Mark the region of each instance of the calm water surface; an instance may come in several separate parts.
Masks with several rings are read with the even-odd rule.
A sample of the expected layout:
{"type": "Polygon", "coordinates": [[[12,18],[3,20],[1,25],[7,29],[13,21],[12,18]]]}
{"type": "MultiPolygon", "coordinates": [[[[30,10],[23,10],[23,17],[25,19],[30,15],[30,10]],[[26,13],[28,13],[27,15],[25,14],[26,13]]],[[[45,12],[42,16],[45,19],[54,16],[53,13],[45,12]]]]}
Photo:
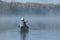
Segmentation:
{"type": "MultiPolygon", "coordinates": [[[[29,32],[26,37],[26,40],[60,40],[60,30],[52,29],[54,30],[49,30],[45,29],[47,30],[29,30],[29,32]]],[[[21,36],[18,32],[17,30],[7,30],[9,31],[1,32],[0,33],[0,40],[22,40],[21,36]]]]}
{"type": "MultiPolygon", "coordinates": [[[[29,21],[29,25],[30,23],[29,27],[29,31],[26,37],[26,40],[60,40],[60,17],[40,17],[36,19],[34,16],[34,20],[31,16],[29,19],[27,18],[29,21]]],[[[17,26],[18,24],[19,18],[15,17],[1,17],[0,20],[0,40],[22,40],[23,39],[20,34],[17,30],[17,26]]]]}

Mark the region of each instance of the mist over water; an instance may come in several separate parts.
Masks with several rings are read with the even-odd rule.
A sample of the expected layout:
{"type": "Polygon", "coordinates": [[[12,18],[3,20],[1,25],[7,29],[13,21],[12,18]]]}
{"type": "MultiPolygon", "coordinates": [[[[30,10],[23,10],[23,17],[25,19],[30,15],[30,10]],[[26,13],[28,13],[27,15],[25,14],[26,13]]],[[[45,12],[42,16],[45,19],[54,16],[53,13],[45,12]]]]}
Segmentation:
{"type": "MultiPolygon", "coordinates": [[[[27,25],[28,25],[30,29],[60,29],[60,16],[41,16],[31,15],[33,16],[29,15],[31,16],[27,15],[22,16],[24,15],[20,16],[1,16],[0,19],[0,30],[4,30],[2,29],[6,30],[9,29],[7,30],[12,29],[16,29],[19,24],[19,21],[21,17],[24,17],[26,21],[27,19],[28,21],[27,25]]],[[[11,15],[12,15],[12,14],[11,13],[11,15]]]]}
{"type": "MultiPolygon", "coordinates": [[[[38,39],[38,40],[59,40],[60,39],[60,14],[59,14],[59,11],[58,12],[56,12],[52,10],[52,11],[45,11],[45,10],[43,11],[43,10],[40,11],[40,10],[38,11],[38,10],[35,10],[34,12],[29,9],[29,10],[26,9],[24,10],[24,8],[22,12],[20,11],[20,12],[17,11],[15,10],[15,11],[13,9],[9,9],[8,11],[5,11],[6,13],[3,12],[2,14],[0,15],[0,34],[1,36],[0,36],[0,39],[2,39],[2,40],[21,40],[21,39],[24,39],[25,40],[25,39],[24,39],[25,37],[24,38],[23,37],[21,38],[20,36],[22,35],[20,33],[18,33],[17,28],[19,26],[19,22],[21,17],[24,17],[24,19],[28,21],[27,24],[29,28],[29,31],[26,38],[27,40],[37,40],[38,39]],[[26,10],[26,11],[25,10],[26,10]],[[30,10],[30,11],[29,11],[30,10]],[[14,12],[13,11],[14,11],[14,12]],[[41,11],[42,11],[42,12],[41,11]],[[16,12],[16,13],[15,13],[16,12]]],[[[24,32],[23,35],[24,35],[24,32]]]]}
{"type": "Polygon", "coordinates": [[[22,40],[23,38],[22,36],[22,39],[19,33],[18,34],[17,27],[18,27],[20,18],[23,17],[26,19],[24,20],[28,20],[28,24],[27,24],[29,27],[29,32],[26,37],[26,40],[38,40],[36,39],[40,40],[44,40],[49,39],[47,40],[51,39],[52,40],[56,40],[60,39],[60,35],[59,37],[60,33],[59,30],[60,32],[60,23],[59,19],[60,21],[60,16],[42,16],[32,15],[28,16],[30,15],[26,15],[22,16],[24,15],[18,16],[11,16],[12,14],[10,16],[6,15],[8,16],[0,16],[0,39],[7,40],[22,40]]]}
{"type": "Polygon", "coordinates": [[[8,3],[1,1],[0,2],[0,40],[26,40],[24,39],[29,40],[60,40],[60,5],[59,7],[60,4],[55,4],[57,5],[53,4],[49,4],[45,5],[46,4],[41,4],[31,3],[32,4],[35,6],[30,5],[30,3],[29,4],[25,3],[27,4],[21,3],[8,3]],[[24,32],[20,34],[20,31],[19,33],[17,27],[19,26],[19,22],[21,17],[24,17],[25,20],[27,20],[27,26],[29,27],[28,31],[26,28],[27,31],[25,33],[25,29],[24,32]]]}

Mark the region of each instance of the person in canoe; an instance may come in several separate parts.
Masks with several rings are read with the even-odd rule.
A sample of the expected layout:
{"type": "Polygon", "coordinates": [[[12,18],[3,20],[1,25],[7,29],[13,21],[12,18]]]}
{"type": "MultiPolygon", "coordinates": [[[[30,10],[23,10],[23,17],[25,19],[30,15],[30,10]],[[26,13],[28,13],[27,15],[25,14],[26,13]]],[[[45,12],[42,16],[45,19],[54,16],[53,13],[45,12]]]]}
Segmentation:
{"type": "Polygon", "coordinates": [[[20,32],[23,39],[24,40],[26,36],[26,35],[28,32],[28,27],[26,23],[28,22],[26,21],[25,21],[23,17],[22,17],[19,22],[18,32],[19,31],[20,32]]]}
{"type": "Polygon", "coordinates": [[[26,23],[28,22],[26,21],[25,21],[23,17],[22,17],[19,22],[19,25],[18,30],[21,35],[22,39],[23,40],[25,40],[26,36],[28,32],[28,27],[26,23]]]}
{"type": "Polygon", "coordinates": [[[26,21],[25,21],[23,17],[22,17],[19,22],[18,31],[21,32],[26,32],[28,29],[28,27],[26,23],[28,22],[26,21]]]}

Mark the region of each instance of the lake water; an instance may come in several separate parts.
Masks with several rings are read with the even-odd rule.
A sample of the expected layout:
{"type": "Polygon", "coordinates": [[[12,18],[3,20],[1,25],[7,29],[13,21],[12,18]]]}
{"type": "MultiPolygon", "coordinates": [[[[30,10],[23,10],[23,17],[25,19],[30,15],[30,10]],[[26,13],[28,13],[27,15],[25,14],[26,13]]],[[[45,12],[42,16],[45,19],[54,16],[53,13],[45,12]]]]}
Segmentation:
{"type": "MultiPolygon", "coordinates": [[[[31,16],[28,20],[29,20],[29,23],[30,25],[28,25],[29,26],[29,31],[28,34],[27,33],[26,40],[60,40],[60,21],[59,20],[60,20],[60,18],[59,17],[41,17],[36,19],[36,18],[33,19],[31,16]],[[33,20],[35,20],[33,21],[33,20]],[[32,18],[32,19],[31,19],[32,18]]],[[[19,18],[15,18],[15,17],[2,17],[0,18],[0,40],[22,40],[23,38],[22,39],[20,33],[17,31],[17,25],[18,25],[19,18]]]]}
{"type": "MultiPolygon", "coordinates": [[[[45,29],[47,30],[29,30],[29,32],[26,37],[26,40],[60,40],[60,30],[52,29],[54,30],[49,30],[45,29]]],[[[21,36],[18,32],[17,30],[7,30],[9,31],[1,32],[0,35],[0,40],[21,40],[21,36]]]]}

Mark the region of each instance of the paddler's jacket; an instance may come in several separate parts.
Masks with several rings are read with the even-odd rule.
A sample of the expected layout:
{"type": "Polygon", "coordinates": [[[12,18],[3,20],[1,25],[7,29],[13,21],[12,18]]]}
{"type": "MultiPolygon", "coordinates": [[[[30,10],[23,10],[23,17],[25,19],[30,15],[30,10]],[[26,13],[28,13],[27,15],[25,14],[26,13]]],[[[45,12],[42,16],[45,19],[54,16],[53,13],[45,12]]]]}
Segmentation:
{"type": "Polygon", "coordinates": [[[22,27],[26,26],[26,22],[24,20],[20,20],[19,24],[20,22],[20,27],[22,27]]]}

